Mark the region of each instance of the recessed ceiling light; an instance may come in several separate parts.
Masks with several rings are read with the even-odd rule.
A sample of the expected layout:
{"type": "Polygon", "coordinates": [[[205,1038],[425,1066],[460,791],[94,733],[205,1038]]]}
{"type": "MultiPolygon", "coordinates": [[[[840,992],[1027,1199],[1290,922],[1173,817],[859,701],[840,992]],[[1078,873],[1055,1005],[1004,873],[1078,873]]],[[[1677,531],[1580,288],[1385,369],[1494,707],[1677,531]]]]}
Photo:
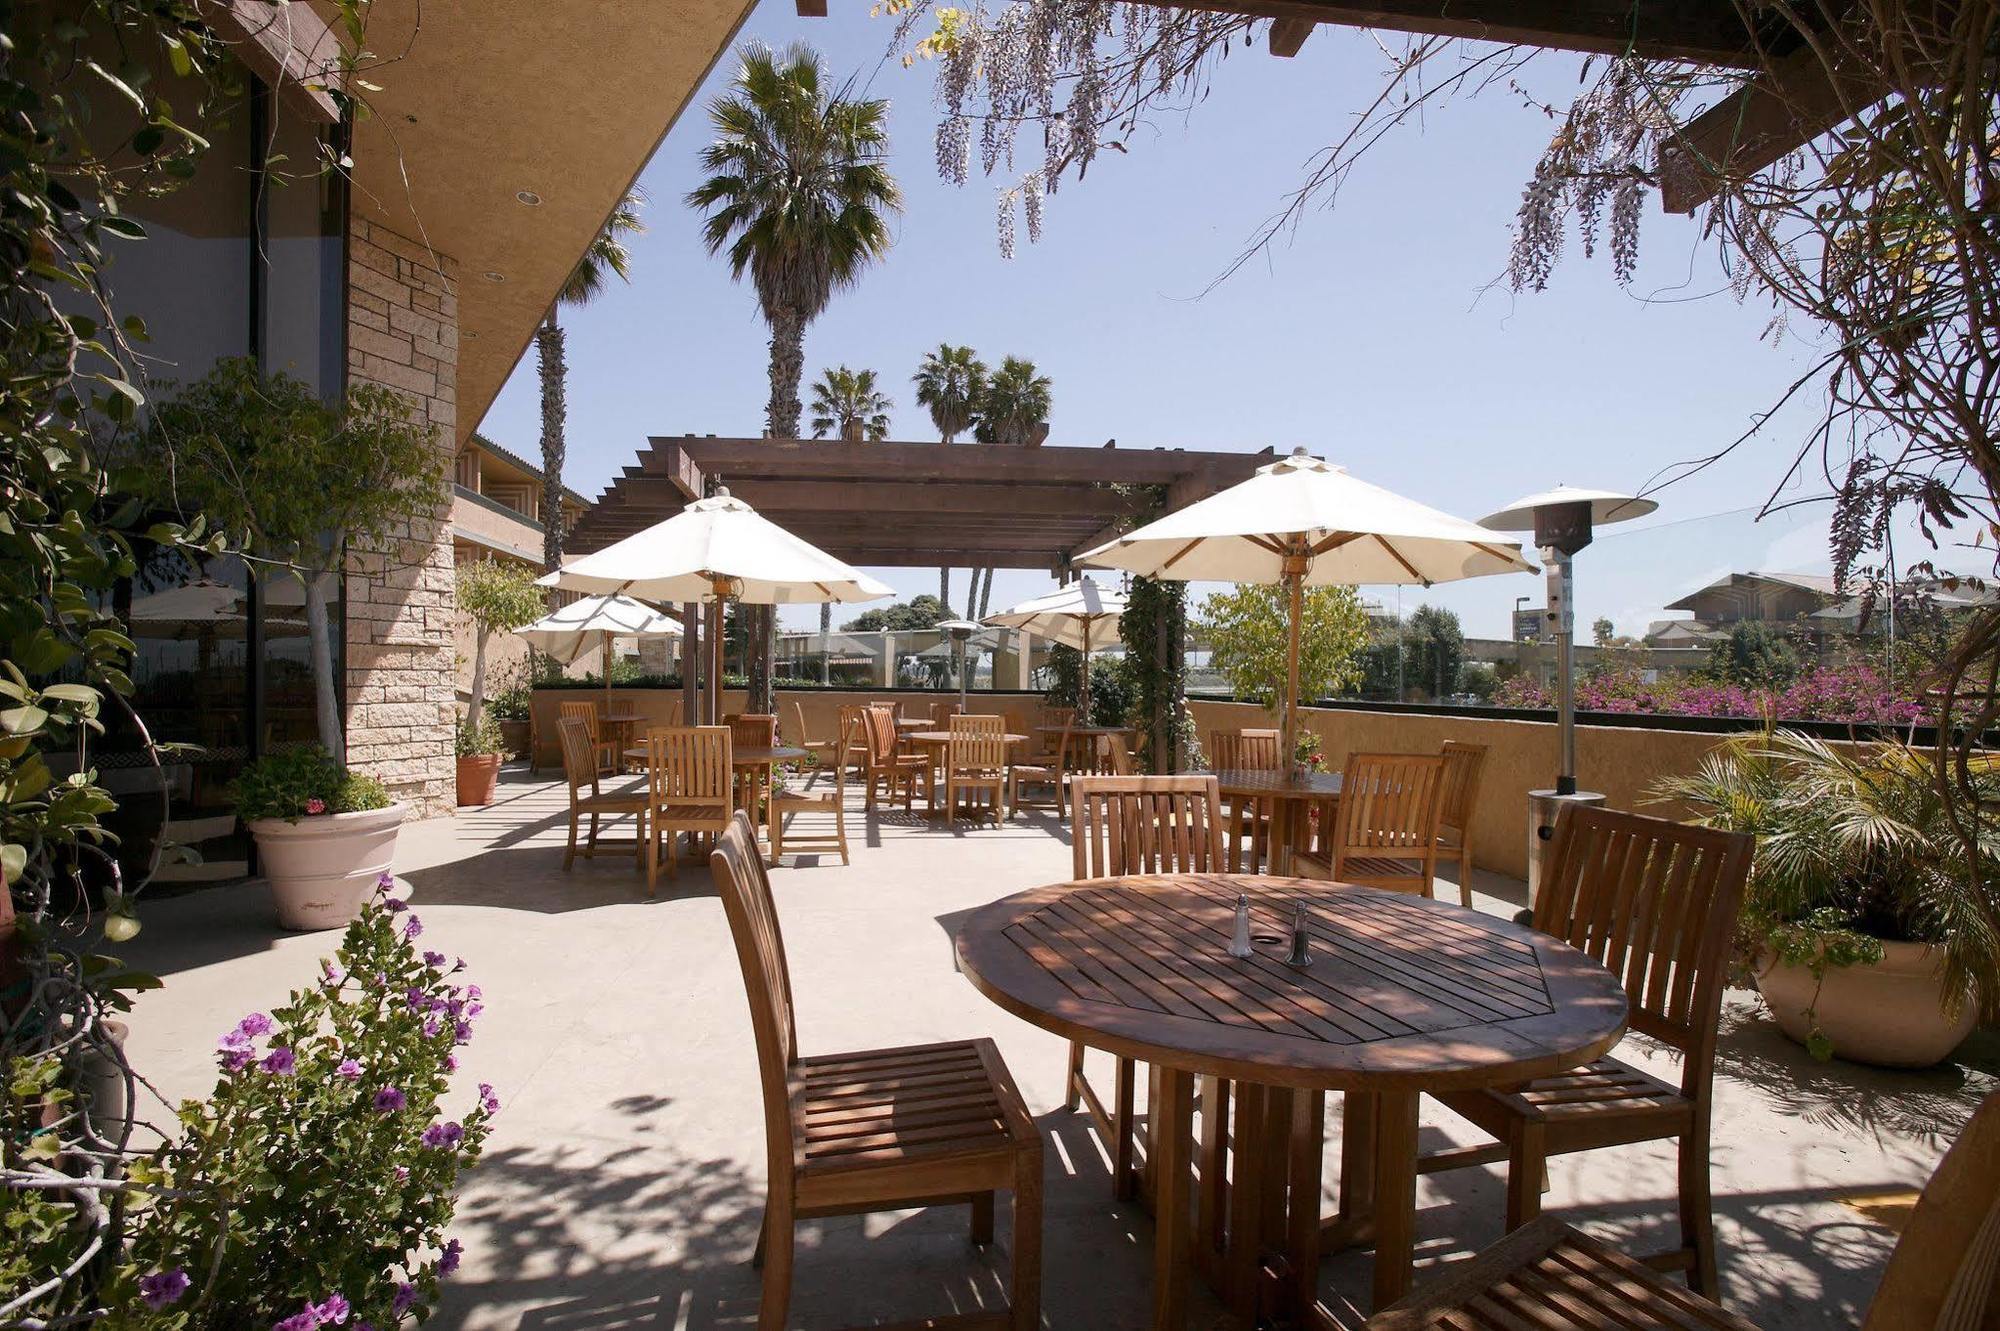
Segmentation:
{"type": "Polygon", "coordinates": [[[527,206],[539,206],[543,201],[540,195],[530,190],[523,189],[516,192],[516,200],[527,206]]]}
{"type": "Polygon", "coordinates": [[[504,274],[496,271],[487,271],[482,274],[486,280],[496,283],[504,282],[506,279],[504,274]]]}

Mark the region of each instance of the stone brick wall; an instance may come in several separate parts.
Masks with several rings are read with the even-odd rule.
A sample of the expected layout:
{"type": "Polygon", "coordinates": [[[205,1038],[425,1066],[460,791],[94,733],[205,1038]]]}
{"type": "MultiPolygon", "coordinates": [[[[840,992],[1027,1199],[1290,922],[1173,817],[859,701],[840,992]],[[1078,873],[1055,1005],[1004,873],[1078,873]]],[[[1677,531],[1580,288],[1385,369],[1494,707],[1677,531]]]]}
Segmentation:
{"type": "MultiPolygon", "coordinates": [[[[347,746],[349,766],[380,778],[394,795],[414,803],[418,817],[450,814],[455,806],[453,742],[455,656],[453,561],[448,492],[435,519],[415,524],[383,549],[352,552],[345,585],[347,746]]],[[[378,383],[404,394],[436,431],[440,472],[448,472],[454,444],[457,325],[455,265],[416,242],[357,217],[350,229],[348,363],[349,381],[378,383]]]]}

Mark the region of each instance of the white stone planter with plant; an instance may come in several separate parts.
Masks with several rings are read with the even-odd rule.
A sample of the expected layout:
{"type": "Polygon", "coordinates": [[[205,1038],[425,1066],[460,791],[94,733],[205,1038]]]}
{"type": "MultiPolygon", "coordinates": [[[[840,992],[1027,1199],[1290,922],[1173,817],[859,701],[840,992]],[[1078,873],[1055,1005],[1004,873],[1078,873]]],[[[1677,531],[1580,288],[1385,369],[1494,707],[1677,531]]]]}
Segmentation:
{"type": "MultiPolygon", "coordinates": [[[[2000,1018],[2000,940],[1991,923],[2000,917],[2000,867],[1982,845],[1976,864],[1939,794],[1929,758],[1897,742],[1837,747],[1797,732],[1781,731],[1733,739],[1708,757],[1696,773],[1659,784],[1660,797],[1690,805],[1703,823],[1756,834],[1759,846],[1739,919],[1738,956],[1784,1030],[1821,1059],[1836,1056],[1882,1066],[1929,1066],[1948,1056],[1982,1018],[2000,1018]]],[[[2000,799],[2000,769],[1982,768],[1971,773],[1985,800],[2000,799]]]]}
{"type": "Polygon", "coordinates": [[[257,759],[238,777],[234,789],[237,811],[257,841],[262,869],[271,886],[280,925],[288,929],[311,930],[344,926],[354,919],[383,876],[391,873],[398,828],[410,810],[407,803],[392,801],[379,781],[349,771],[315,744],[257,759]]]}

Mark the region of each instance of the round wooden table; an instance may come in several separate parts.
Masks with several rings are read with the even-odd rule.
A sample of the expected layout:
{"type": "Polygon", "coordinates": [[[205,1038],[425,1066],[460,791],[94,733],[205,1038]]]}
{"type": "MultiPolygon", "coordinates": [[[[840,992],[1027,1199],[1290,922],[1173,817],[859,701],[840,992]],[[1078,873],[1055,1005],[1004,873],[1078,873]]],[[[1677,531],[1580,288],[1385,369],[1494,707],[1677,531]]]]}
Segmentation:
{"type": "Polygon", "coordinates": [[[1232,1131],[1204,1097],[1200,1224],[1203,1263],[1240,1316],[1275,1303],[1295,1323],[1316,1321],[1324,1103],[1327,1090],[1344,1091],[1340,1212],[1325,1225],[1337,1244],[1373,1238],[1375,1307],[1400,1299],[1410,1285],[1414,1223],[1418,1100],[1427,1091],[1500,1086],[1556,1073],[1602,1056],[1626,1029],[1627,1000],[1615,977],[1593,959],[1547,935],[1451,904],[1373,889],[1259,875],[1221,874],[1112,878],[1055,884],[1008,897],[972,913],[956,936],[959,967],[979,991],[1012,1014],[1064,1037],[1156,1066],[1161,1101],[1150,1109],[1156,1230],[1154,1326],[1180,1331],[1191,1248],[1192,1077],[1235,1100],[1232,1131]],[[1278,937],[1242,961],[1227,955],[1239,891],[1251,902],[1253,934],[1278,937]],[[1301,901],[1311,910],[1312,959],[1299,969],[1286,963],[1293,906],[1301,901]],[[1262,1275],[1275,1248],[1284,1279],[1274,1292],[1262,1275]],[[1219,1157],[1232,1143],[1237,1166],[1226,1179],[1219,1157]]]}
{"type": "Polygon", "coordinates": [[[1335,772],[1308,772],[1301,778],[1286,770],[1258,769],[1221,769],[1210,773],[1217,778],[1220,796],[1227,812],[1229,829],[1228,864],[1231,871],[1267,869],[1276,874],[1290,873],[1292,852],[1303,844],[1309,809],[1317,807],[1330,814],[1342,791],[1343,775],[1335,772]],[[1268,808],[1270,820],[1267,846],[1262,835],[1252,835],[1251,864],[1242,864],[1240,839],[1246,812],[1256,816],[1268,808]]]}

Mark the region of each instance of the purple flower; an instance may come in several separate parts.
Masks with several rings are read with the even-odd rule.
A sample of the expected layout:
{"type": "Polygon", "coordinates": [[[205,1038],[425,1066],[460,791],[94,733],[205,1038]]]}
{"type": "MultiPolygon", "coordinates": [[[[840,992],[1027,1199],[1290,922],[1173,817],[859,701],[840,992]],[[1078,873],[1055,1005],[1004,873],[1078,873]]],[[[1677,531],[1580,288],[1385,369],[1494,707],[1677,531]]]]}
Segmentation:
{"type": "Polygon", "coordinates": [[[448,1052],[445,1059],[445,1068],[448,1073],[456,1072],[459,1066],[459,1062],[455,1053],[448,1052]]]}
{"type": "Polygon", "coordinates": [[[394,1169],[393,1173],[397,1182],[407,1182],[410,1175],[410,1172],[407,1166],[398,1165],[394,1169]]]}
{"type": "Polygon", "coordinates": [[[347,975],[346,970],[331,959],[322,961],[323,983],[328,987],[336,987],[342,983],[347,975]]]}
{"type": "Polygon", "coordinates": [[[472,1033],[471,1024],[467,1021],[459,1021],[455,1027],[455,1041],[459,1044],[468,1044],[472,1033]]]}
{"type": "Polygon", "coordinates": [[[296,1070],[296,1059],[293,1049],[281,1046],[273,1049],[260,1064],[262,1070],[273,1075],[286,1076],[292,1075],[296,1070]]]}
{"type": "Polygon", "coordinates": [[[406,1313],[416,1301],[417,1293],[414,1286],[406,1281],[398,1284],[392,1303],[392,1313],[399,1318],[406,1313]]]}
{"type": "Polygon", "coordinates": [[[491,1084],[481,1082],[478,1087],[481,1108],[490,1115],[497,1112],[500,1107],[500,1103],[491,1084]]]}
{"type": "Polygon", "coordinates": [[[423,960],[427,966],[435,968],[442,968],[446,961],[445,955],[439,951],[427,950],[423,954],[423,960]]]}
{"type": "Polygon", "coordinates": [[[178,1301],[190,1287],[190,1279],[182,1269],[176,1268],[171,1270],[151,1273],[140,1278],[138,1283],[141,1298],[150,1309],[159,1310],[178,1301]]]}
{"type": "Polygon", "coordinates": [[[320,1316],[317,1308],[309,1302],[301,1311],[274,1324],[273,1331],[314,1331],[320,1324],[320,1316]]]}
{"type": "MultiPolygon", "coordinates": [[[[391,896],[384,899],[383,906],[390,914],[399,913],[408,909],[407,903],[398,898],[391,896]]],[[[390,874],[384,873],[379,881],[378,886],[386,893],[393,885],[393,880],[390,874]]]]}
{"type": "Polygon", "coordinates": [[[459,1240],[454,1238],[447,1242],[438,1261],[437,1269],[439,1274],[448,1276],[456,1272],[461,1262],[463,1247],[459,1240]]]}
{"type": "Polygon", "coordinates": [[[347,1321],[351,1313],[351,1306],[346,1298],[340,1293],[335,1291],[313,1309],[320,1323],[324,1324],[341,1325],[347,1321]]]}
{"type": "Polygon", "coordinates": [[[342,1060],[335,1070],[336,1074],[345,1080],[356,1080],[360,1077],[362,1070],[361,1066],[353,1057],[342,1060]]]}
{"type": "Polygon", "coordinates": [[[480,1000],[483,996],[480,986],[476,984],[470,984],[465,987],[464,994],[468,1000],[476,1001],[480,1000]]]}
{"type": "Polygon", "coordinates": [[[424,1011],[430,1006],[430,1000],[421,990],[415,987],[407,988],[404,998],[407,1006],[413,1011],[424,1011]]]}
{"type": "Polygon", "coordinates": [[[382,1112],[394,1112],[403,1109],[407,1103],[405,1094],[394,1086],[385,1086],[377,1090],[372,1102],[375,1109],[382,1112]]]}
{"type": "Polygon", "coordinates": [[[239,1021],[237,1029],[250,1037],[259,1037],[267,1034],[275,1027],[272,1018],[267,1014],[260,1012],[252,1012],[239,1021]]]}
{"type": "Polygon", "coordinates": [[[421,1144],[426,1147],[438,1149],[448,1149],[455,1148],[463,1138],[464,1133],[461,1125],[453,1121],[447,1121],[432,1124],[426,1128],[420,1138],[421,1144]]]}
{"type": "Polygon", "coordinates": [[[425,1019],[423,1026],[423,1034],[427,1037],[435,1037],[441,1029],[442,1024],[439,1017],[433,1015],[425,1019]]]}
{"type": "MultiPolygon", "coordinates": [[[[394,878],[392,873],[385,870],[378,878],[378,890],[386,893],[394,887],[394,878]]],[[[391,910],[399,908],[392,904],[391,910]]]]}
{"type": "Polygon", "coordinates": [[[423,933],[423,926],[419,917],[412,913],[403,926],[403,933],[406,940],[413,940],[423,933]]]}
{"type": "Polygon", "coordinates": [[[227,1050],[222,1053],[221,1065],[226,1072],[237,1072],[249,1065],[253,1058],[252,1052],[246,1049],[241,1050],[227,1050]]]}

